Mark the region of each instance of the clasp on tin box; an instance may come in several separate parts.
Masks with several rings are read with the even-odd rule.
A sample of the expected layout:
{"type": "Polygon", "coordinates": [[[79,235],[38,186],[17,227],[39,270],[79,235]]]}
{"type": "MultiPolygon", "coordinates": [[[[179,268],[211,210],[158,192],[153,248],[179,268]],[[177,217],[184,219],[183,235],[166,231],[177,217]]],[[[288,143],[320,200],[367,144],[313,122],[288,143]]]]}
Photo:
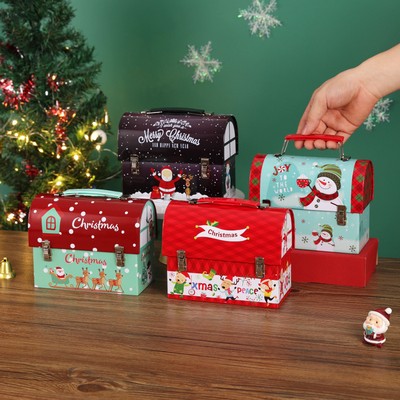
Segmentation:
{"type": "Polygon", "coordinates": [[[201,158],[200,167],[201,178],[204,179],[209,179],[210,175],[210,173],[209,166],[210,162],[209,158],[201,158]]]}
{"type": "Polygon", "coordinates": [[[52,261],[52,254],[49,240],[43,240],[41,244],[43,256],[44,261],[52,261]]]}
{"type": "Polygon", "coordinates": [[[264,257],[255,257],[255,274],[257,278],[263,278],[265,274],[265,266],[264,257]]]}
{"type": "Polygon", "coordinates": [[[139,156],[135,154],[134,155],[130,155],[131,171],[132,174],[134,175],[138,175],[139,173],[139,156]]]}
{"type": "Polygon", "coordinates": [[[182,272],[187,270],[187,263],[186,252],[183,250],[177,250],[177,265],[178,271],[182,272]]]}
{"type": "Polygon", "coordinates": [[[125,265],[124,248],[123,246],[116,245],[115,248],[116,263],[117,267],[122,267],[125,265]]]}
{"type": "Polygon", "coordinates": [[[345,226],[347,222],[346,207],[345,205],[338,205],[337,208],[336,216],[337,224],[340,226],[345,226]]]}

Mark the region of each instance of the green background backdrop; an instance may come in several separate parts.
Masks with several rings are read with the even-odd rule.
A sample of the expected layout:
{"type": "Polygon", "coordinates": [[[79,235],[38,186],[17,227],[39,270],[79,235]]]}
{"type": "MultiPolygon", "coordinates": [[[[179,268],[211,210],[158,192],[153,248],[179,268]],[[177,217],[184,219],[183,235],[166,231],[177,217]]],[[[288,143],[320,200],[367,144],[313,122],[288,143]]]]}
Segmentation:
{"type": "MultiPolygon", "coordinates": [[[[270,39],[250,35],[248,23],[238,16],[239,10],[247,8],[252,0],[71,0],[76,12],[75,25],[85,36],[89,45],[95,46],[95,58],[103,63],[99,84],[107,96],[113,134],[106,145],[115,152],[119,119],[125,111],[141,111],[152,107],[173,106],[200,108],[210,112],[236,115],[239,127],[239,155],[237,161],[237,187],[247,194],[249,168],[253,157],[257,152],[270,153],[279,151],[285,134],[295,132],[298,122],[313,91],[328,78],[345,69],[355,66],[365,59],[398,43],[400,35],[400,0],[277,0],[277,9],[274,14],[283,25],[273,29],[270,39]],[[214,75],[214,81],[194,84],[192,78],[193,70],[179,62],[187,53],[188,45],[202,46],[212,41],[212,57],[222,62],[222,70],[214,75]]],[[[355,158],[371,159],[375,166],[375,197],[371,210],[371,235],[380,239],[379,256],[400,257],[398,202],[400,195],[399,163],[400,123],[399,92],[388,96],[394,101],[390,110],[390,123],[381,123],[372,132],[362,128],[346,143],[345,152],[355,158]]],[[[110,182],[110,189],[121,190],[121,183],[119,179],[110,182]]],[[[336,157],[338,153],[326,151],[324,155],[336,157]]],[[[289,151],[301,155],[302,151],[296,151],[292,145],[289,151]]]]}

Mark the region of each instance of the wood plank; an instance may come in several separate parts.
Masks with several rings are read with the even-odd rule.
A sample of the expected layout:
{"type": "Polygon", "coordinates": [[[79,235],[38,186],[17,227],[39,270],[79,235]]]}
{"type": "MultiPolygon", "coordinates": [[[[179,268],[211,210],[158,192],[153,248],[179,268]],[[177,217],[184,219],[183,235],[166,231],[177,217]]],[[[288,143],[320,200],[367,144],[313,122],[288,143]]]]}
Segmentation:
{"type": "Polygon", "coordinates": [[[97,293],[93,291],[65,291],[33,288],[32,251],[28,246],[26,232],[0,231],[0,257],[8,257],[17,275],[13,280],[0,280],[0,329],[1,347],[0,370],[0,398],[37,399],[71,398],[144,399],[272,399],[283,398],[334,399],[340,398],[353,399],[397,399],[400,388],[400,331],[399,327],[400,295],[400,260],[380,259],[377,270],[366,288],[355,288],[316,284],[295,284],[291,293],[280,309],[270,310],[248,307],[170,300],[166,296],[165,267],[158,264],[155,273],[157,280],[138,297],[97,293]],[[381,349],[362,343],[362,324],[369,310],[390,305],[393,311],[385,345],[381,349]]]}

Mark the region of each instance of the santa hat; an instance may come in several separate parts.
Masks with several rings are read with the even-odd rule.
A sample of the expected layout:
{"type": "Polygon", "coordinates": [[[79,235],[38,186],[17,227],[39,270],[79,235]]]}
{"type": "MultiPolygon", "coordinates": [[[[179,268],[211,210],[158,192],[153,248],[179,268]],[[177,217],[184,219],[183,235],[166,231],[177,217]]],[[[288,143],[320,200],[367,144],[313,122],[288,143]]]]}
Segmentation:
{"type": "Polygon", "coordinates": [[[190,280],[190,277],[188,272],[186,271],[178,271],[177,274],[179,274],[179,273],[185,276],[186,279],[190,280]]]}
{"type": "Polygon", "coordinates": [[[389,308],[381,309],[377,309],[373,311],[369,311],[371,312],[368,314],[372,314],[382,319],[383,319],[387,326],[390,326],[390,316],[392,312],[392,309],[388,307],[389,308]]]}
{"type": "Polygon", "coordinates": [[[233,276],[231,275],[227,275],[224,277],[224,281],[231,281],[229,282],[233,283],[233,276]]]}
{"type": "Polygon", "coordinates": [[[320,177],[327,177],[331,179],[335,182],[336,185],[338,190],[340,189],[341,185],[340,181],[342,175],[341,170],[337,165],[333,164],[326,164],[322,166],[321,165],[322,172],[317,176],[320,177]]]}
{"type": "Polygon", "coordinates": [[[268,278],[267,278],[263,278],[260,282],[260,284],[267,284],[272,280],[268,278]]]}
{"type": "Polygon", "coordinates": [[[167,170],[172,172],[172,170],[170,166],[165,166],[161,168],[161,172],[162,172],[166,170],[167,170]]]}

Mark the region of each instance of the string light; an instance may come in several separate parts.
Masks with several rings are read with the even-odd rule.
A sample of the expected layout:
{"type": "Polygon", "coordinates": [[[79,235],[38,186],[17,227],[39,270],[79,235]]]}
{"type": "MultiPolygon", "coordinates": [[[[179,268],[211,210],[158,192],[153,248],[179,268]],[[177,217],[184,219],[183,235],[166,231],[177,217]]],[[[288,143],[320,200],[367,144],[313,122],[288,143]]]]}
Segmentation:
{"type": "Polygon", "coordinates": [[[15,214],[13,213],[9,213],[7,216],[7,221],[9,221],[9,222],[13,220],[15,218],[15,214]]]}

